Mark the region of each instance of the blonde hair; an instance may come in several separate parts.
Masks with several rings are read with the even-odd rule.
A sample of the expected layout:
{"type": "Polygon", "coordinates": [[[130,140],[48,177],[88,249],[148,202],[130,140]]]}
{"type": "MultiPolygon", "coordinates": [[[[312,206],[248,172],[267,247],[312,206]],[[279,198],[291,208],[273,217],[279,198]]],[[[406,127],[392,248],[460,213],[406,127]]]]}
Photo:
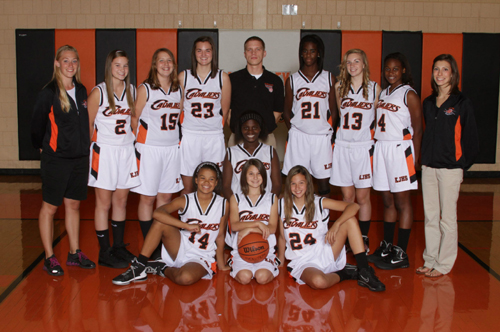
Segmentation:
{"type": "Polygon", "coordinates": [[[314,218],[315,213],[314,194],[314,189],[312,177],[306,168],[302,166],[298,165],[292,168],[288,173],[285,183],[284,202],[285,222],[288,224],[291,218],[293,209],[293,195],[291,191],[291,181],[294,176],[298,174],[304,175],[307,183],[307,186],[305,196],[305,219],[306,223],[312,222],[314,218]]]}
{"type": "Polygon", "coordinates": [[[342,62],[340,66],[340,73],[337,79],[340,83],[339,90],[339,94],[340,98],[346,97],[348,94],[351,87],[351,76],[347,69],[347,59],[350,54],[360,54],[364,65],[363,72],[363,83],[362,81],[363,95],[364,99],[367,100],[369,95],[368,88],[370,80],[370,74],[368,60],[366,54],[363,50],[359,49],[351,49],[345,53],[343,57],[342,62]]]}
{"type": "MultiPolygon", "coordinates": [[[[109,107],[113,115],[116,111],[116,105],[114,99],[114,93],[113,80],[111,66],[113,60],[120,57],[125,57],[128,61],[129,59],[125,51],[121,50],[112,50],[108,55],[106,59],[105,66],[105,78],[106,90],[108,98],[109,107]]],[[[130,88],[130,75],[125,76],[125,84],[126,96],[127,102],[130,108],[132,115],[135,115],[135,108],[134,97],[130,88]]]]}
{"type": "Polygon", "coordinates": [[[61,108],[63,112],[68,113],[71,107],[71,106],[63,81],[60,67],[56,65],[56,60],[58,63],[64,51],[70,51],[74,52],[78,61],[78,64],[74,78],[77,83],[81,84],[80,73],[80,62],[78,52],[75,48],[69,45],[64,45],[59,48],[56,53],[55,58],[54,65],[54,69],[52,79],[52,81],[55,81],[58,87],[59,91],[59,97],[61,108]]]}

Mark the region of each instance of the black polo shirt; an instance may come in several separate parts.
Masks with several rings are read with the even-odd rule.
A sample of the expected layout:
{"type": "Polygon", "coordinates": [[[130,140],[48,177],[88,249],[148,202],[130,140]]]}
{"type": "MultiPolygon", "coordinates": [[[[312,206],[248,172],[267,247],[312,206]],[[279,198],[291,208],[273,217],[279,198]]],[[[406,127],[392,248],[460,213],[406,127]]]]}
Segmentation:
{"type": "Polygon", "coordinates": [[[243,112],[247,110],[253,110],[261,114],[264,120],[269,133],[273,132],[277,126],[275,121],[274,112],[283,112],[284,104],[284,85],[282,79],[275,74],[268,71],[264,68],[264,72],[258,80],[249,73],[246,67],[244,69],[234,72],[229,75],[231,82],[231,116],[230,127],[232,132],[235,133],[236,124],[243,112]]]}

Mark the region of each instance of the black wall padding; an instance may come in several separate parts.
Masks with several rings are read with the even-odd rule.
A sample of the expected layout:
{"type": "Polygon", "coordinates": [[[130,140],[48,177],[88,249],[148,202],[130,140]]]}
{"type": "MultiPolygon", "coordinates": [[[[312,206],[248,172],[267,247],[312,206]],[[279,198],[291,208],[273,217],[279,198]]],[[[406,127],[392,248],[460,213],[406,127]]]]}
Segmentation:
{"type": "Polygon", "coordinates": [[[428,96],[421,96],[421,84],[422,62],[422,32],[407,32],[409,31],[397,32],[383,31],[382,36],[382,66],[381,64],[382,72],[381,81],[383,81],[383,69],[384,63],[383,63],[385,56],[391,53],[398,52],[403,53],[407,58],[410,64],[414,84],[414,88],[422,99],[422,100],[428,96]]]}
{"type": "MultiPolygon", "coordinates": [[[[219,51],[218,29],[178,29],[178,37],[177,41],[178,45],[177,49],[178,69],[179,73],[183,70],[191,68],[191,53],[193,46],[194,41],[199,37],[204,36],[210,36],[214,40],[215,46],[217,50],[217,55],[219,51]]],[[[218,61],[218,55],[217,58],[218,61]]]]}
{"type": "Polygon", "coordinates": [[[324,69],[330,71],[335,76],[339,76],[339,66],[341,62],[341,51],[342,47],[341,40],[341,31],[339,30],[330,31],[322,30],[301,30],[301,38],[306,35],[314,34],[318,35],[323,41],[325,46],[325,52],[324,69]]]}
{"type": "Polygon", "coordinates": [[[475,163],[495,163],[496,155],[497,130],[499,94],[500,64],[500,34],[472,33],[463,33],[462,84],[462,90],[466,96],[470,98],[474,104],[476,121],[478,129],[480,145],[480,151],[475,163]]]}
{"type": "Polygon", "coordinates": [[[44,30],[16,29],[16,62],[17,84],[18,126],[19,160],[40,160],[40,155],[39,151],[33,148],[31,141],[31,121],[33,109],[37,95],[42,89],[52,78],[55,53],[55,33],[53,29],[44,30]]]}
{"type": "MultiPolygon", "coordinates": [[[[124,50],[127,54],[129,59],[129,68],[130,82],[136,86],[136,29],[96,29],[95,44],[96,42],[96,82],[98,84],[104,81],[105,61],[108,53],[116,49],[124,50]]],[[[89,94],[92,88],[93,87],[87,87],[89,94]]]]}

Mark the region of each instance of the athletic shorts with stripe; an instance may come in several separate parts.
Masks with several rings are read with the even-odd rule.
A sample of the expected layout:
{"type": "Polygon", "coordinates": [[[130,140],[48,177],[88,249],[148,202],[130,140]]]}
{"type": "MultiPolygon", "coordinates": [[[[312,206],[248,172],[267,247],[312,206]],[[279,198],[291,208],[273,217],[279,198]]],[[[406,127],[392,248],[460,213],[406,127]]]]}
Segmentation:
{"type": "Polygon", "coordinates": [[[315,244],[314,250],[309,252],[309,254],[302,257],[291,260],[288,264],[287,268],[289,275],[293,278],[300,284],[305,284],[300,278],[306,268],[314,268],[319,270],[326,274],[333,273],[342,270],[346,264],[346,254],[345,247],[343,247],[338,257],[334,258],[332,247],[328,244],[320,241],[315,244]]]}
{"type": "Polygon", "coordinates": [[[194,132],[182,129],[183,134],[180,146],[181,164],[181,174],[185,176],[192,176],[197,166],[202,162],[208,161],[216,163],[222,171],[222,165],[225,155],[225,146],[223,133],[205,134],[198,134],[194,132]]]}
{"type": "Polygon", "coordinates": [[[136,149],[138,158],[139,174],[141,185],[130,190],[133,192],[148,196],[155,196],[159,193],[176,193],[183,189],[183,185],[180,173],[180,153],[178,145],[170,146],[155,146],[136,143],[136,149]]]}
{"type": "Polygon", "coordinates": [[[168,267],[180,268],[188,263],[196,263],[201,265],[208,273],[201,279],[212,279],[212,277],[216,272],[216,262],[214,257],[209,255],[203,256],[199,255],[195,252],[191,251],[192,245],[189,241],[187,237],[181,235],[180,238],[181,239],[179,248],[176,259],[173,260],[163,245],[162,246],[161,257],[162,259],[168,267]]]}
{"type": "Polygon", "coordinates": [[[413,150],[413,144],[412,140],[406,140],[402,141],[376,141],[374,152],[373,183],[373,188],[378,191],[400,192],[410,190],[416,190],[418,186],[414,163],[413,150]]]}
{"type": "Polygon", "coordinates": [[[372,168],[372,164],[374,148],[373,141],[361,142],[348,142],[337,140],[333,151],[333,157],[331,174],[330,179],[330,184],[340,187],[348,187],[353,186],[356,188],[370,188],[373,184],[372,180],[373,176],[372,168]]]}
{"type": "Polygon", "coordinates": [[[112,191],[119,189],[129,189],[140,185],[137,162],[136,153],[135,149],[133,145],[119,146],[114,146],[93,142],[90,149],[90,173],[88,183],[89,186],[112,191]]]}
{"type": "Polygon", "coordinates": [[[305,134],[295,128],[291,128],[288,134],[287,144],[284,159],[282,173],[286,176],[291,168],[297,165],[305,166],[315,179],[322,179],[329,178],[330,176],[332,164],[332,134],[314,135],[305,134]]]}

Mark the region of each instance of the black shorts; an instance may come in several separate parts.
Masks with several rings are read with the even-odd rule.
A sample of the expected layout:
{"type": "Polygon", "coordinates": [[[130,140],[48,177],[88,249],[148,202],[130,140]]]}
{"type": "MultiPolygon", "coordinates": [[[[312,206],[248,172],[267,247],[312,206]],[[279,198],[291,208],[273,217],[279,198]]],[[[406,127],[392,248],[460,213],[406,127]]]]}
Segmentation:
{"type": "Polygon", "coordinates": [[[87,188],[89,168],[89,158],[85,157],[73,159],[67,159],[55,157],[47,154],[42,153],[41,158],[41,171],[42,185],[43,201],[56,206],[60,206],[63,202],[63,198],[67,198],[81,201],[87,199],[87,188]]]}

